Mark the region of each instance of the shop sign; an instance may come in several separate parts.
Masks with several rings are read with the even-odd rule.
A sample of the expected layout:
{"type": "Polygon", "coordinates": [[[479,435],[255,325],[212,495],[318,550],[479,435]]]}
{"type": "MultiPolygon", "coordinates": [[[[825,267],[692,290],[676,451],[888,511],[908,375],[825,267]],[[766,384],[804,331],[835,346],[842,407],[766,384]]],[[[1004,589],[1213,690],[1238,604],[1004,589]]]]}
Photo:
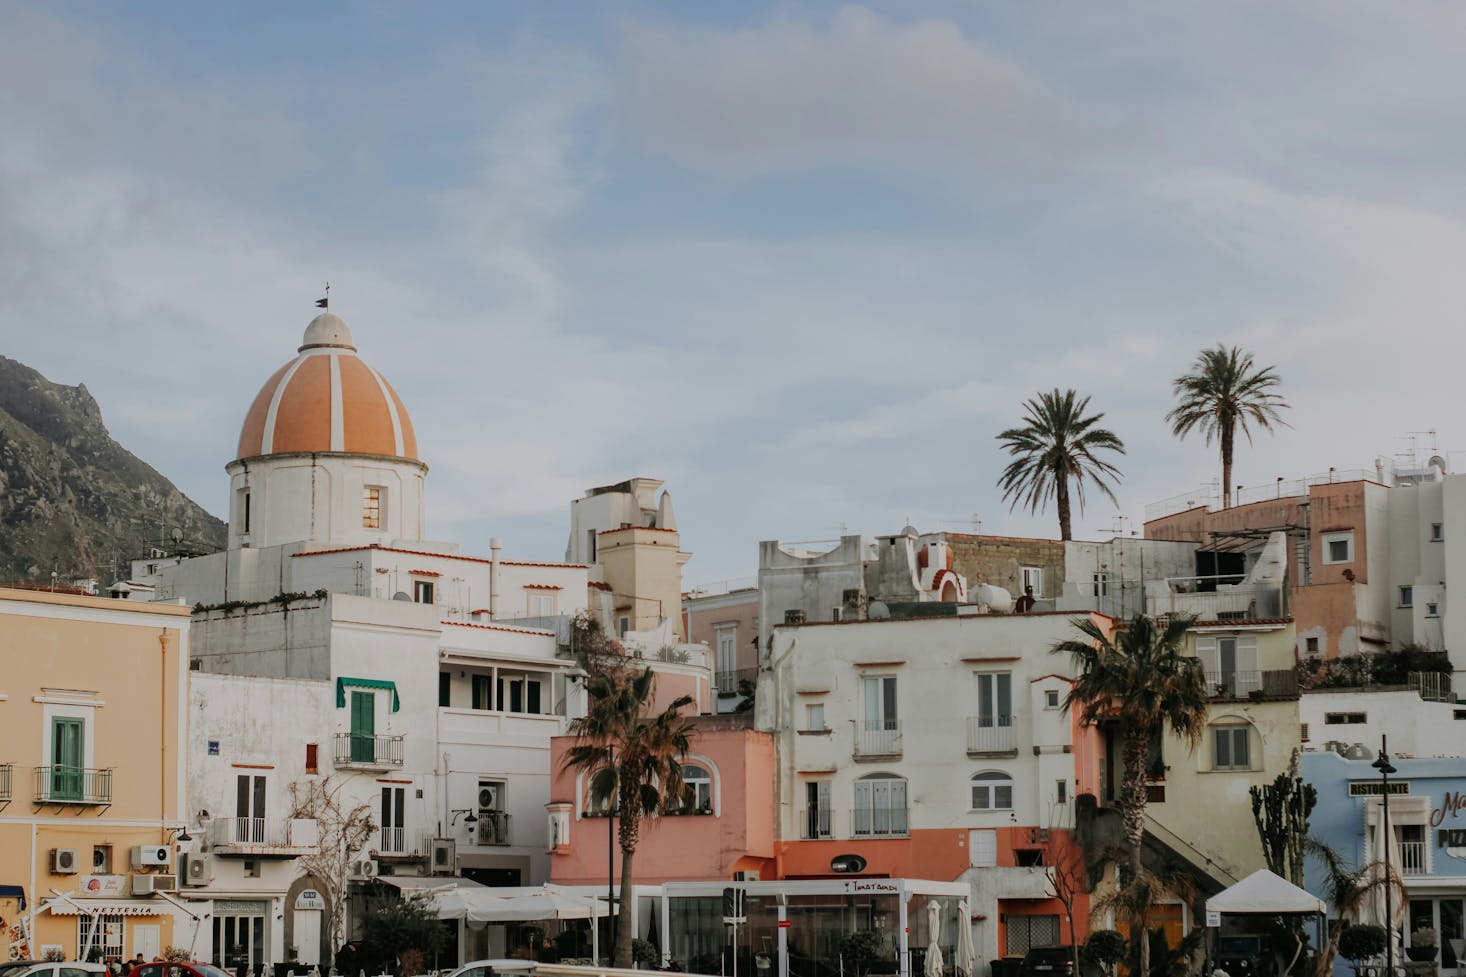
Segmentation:
{"type": "MultiPolygon", "coordinates": [[[[1384,792],[1382,783],[1378,781],[1349,782],[1349,796],[1353,797],[1372,796],[1382,796],[1384,792]]],[[[1410,795],[1410,785],[1408,781],[1398,781],[1389,784],[1389,795],[1410,795]]]]}
{"type": "Polygon", "coordinates": [[[269,900],[223,899],[215,899],[213,905],[213,911],[216,916],[268,916],[269,900]]]}
{"type": "Polygon", "coordinates": [[[849,883],[850,887],[848,891],[857,892],[899,893],[899,886],[896,882],[871,880],[872,881],[858,881],[849,883]]]}
{"type": "Polygon", "coordinates": [[[123,897],[128,895],[127,886],[127,876],[121,875],[81,875],[78,882],[78,894],[90,897],[123,897]]]}
{"type": "Polygon", "coordinates": [[[1432,810],[1430,823],[1432,827],[1440,827],[1447,816],[1456,818],[1462,810],[1466,810],[1466,793],[1460,792],[1448,792],[1443,795],[1440,806],[1432,810]]]}
{"type": "Polygon", "coordinates": [[[298,910],[325,910],[326,906],[325,900],[318,890],[309,888],[301,891],[297,897],[294,908],[298,910]]]}

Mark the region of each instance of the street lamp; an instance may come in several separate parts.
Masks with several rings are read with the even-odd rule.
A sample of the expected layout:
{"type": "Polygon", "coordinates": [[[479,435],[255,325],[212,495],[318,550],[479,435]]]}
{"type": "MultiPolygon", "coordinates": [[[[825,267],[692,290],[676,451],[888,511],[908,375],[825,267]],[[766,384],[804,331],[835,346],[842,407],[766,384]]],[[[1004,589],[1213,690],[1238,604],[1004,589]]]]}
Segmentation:
{"type": "Polygon", "coordinates": [[[1371,766],[1380,772],[1382,780],[1382,842],[1384,865],[1384,914],[1387,933],[1386,956],[1386,977],[1394,977],[1394,964],[1393,943],[1395,935],[1395,928],[1392,915],[1391,896],[1392,881],[1389,853],[1390,829],[1389,818],[1389,775],[1398,771],[1390,762],[1386,746],[1386,736],[1382,733],[1380,753],[1371,766]]]}

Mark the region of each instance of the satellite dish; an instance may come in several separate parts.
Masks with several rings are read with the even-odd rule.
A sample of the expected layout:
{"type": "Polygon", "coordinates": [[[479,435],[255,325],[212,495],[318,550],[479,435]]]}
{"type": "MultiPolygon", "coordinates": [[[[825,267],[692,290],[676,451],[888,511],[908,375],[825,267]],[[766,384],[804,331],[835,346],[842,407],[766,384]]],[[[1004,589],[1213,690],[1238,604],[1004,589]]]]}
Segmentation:
{"type": "Polygon", "coordinates": [[[176,544],[180,543],[184,535],[182,529],[178,527],[174,527],[171,531],[170,535],[174,543],[176,544]]]}
{"type": "Polygon", "coordinates": [[[399,591],[394,594],[392,599],[396,601],[412,602],[412,598],[407,593],[402,591],[399,591]]]}
{"type": "Polygon", "coordinates": [[[878,601],[873,601],[868,605],[867,612],[869,620],[884,620],[889,619],[891,615],[888,607],[884,602],[878,601]]]}

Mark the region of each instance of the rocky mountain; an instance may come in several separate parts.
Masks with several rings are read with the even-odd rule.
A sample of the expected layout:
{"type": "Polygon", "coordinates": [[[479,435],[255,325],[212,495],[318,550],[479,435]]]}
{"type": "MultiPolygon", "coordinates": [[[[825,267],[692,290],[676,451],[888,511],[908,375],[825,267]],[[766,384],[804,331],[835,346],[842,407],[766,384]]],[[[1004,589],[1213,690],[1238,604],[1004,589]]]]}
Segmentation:
{"type": "Polygon", "coordinates": [[[53,570],[63,584],[75,577],[96,577],[103,586],[127,574],[129,560],[146,556],[151,547],[175,548],[196,552],[211,552],[225,547],[225,524],[182,494],[169,480],[114,441],[104,425],[100,407],[84,385],[72,387],[55,384],[22,363],[0,356],[0,582],[50,583],[53,570]]]}

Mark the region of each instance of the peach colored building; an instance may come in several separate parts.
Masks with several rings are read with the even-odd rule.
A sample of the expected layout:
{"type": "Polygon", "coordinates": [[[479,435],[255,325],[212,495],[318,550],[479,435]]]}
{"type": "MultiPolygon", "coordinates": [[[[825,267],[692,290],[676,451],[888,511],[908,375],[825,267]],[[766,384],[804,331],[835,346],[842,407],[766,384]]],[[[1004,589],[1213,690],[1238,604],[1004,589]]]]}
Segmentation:
{"type": "MultiPolygon", "coordinates": [[[[634,866],[636,884],[732,878],[741,871],[771,879],[775,863],[774,811],[775,758],[773,738],[752,728],[749,717],[705,716],[696,718],[697,732],[684,766],[684,778],[696,795],[687,811],[658,817],[644,824],[634,866]]],[[[563,769],[563,758],[575,737],[562,735],[552,741],[551,822],[557,826],[556,843],[551,852],[551,881],[563,885],[605,885],[608,880],[607,819],[590,810],[586,775],[563,769]]]]}
{"type": "Polygon", "coordinates": [[[756,585],[723,589],[695,590],[683,595],[682,605],[685,631],[689,642],[706,644],[714,657],[714,679],[720,712],[732,711],[742,697],[738,695],[739,681],[756,681],[758,663],[759,591],[756,585]]]}
{"type": "Polygon", "coordinates": [[[1259,538],[1271,532],[1286,532],[1289,545],[1290,582],[1288,615],[1296,621],[1298,655],[1332,657],[1386,649],[1390,642],[1394,605],[1389,563],[1388,486],[1369,479],[1356,477],[1351,480],[1313,484],[1280,482],[1275,497],[1219,509],[1200,504],[1146,521],[1145,536],[1150,539],[1187,541],[1201,544],[1206,551],[1236,558],[1258,545],[1259,538]]]}
{"type": "Polygon", "coordinates": [[[176,889],[176,834],[185,821],[184,801],[190,611],[187,607],[8,589],[0,591],[0,645],[6,652],[0,691],[0,737],[6,750],[0,772],[0,879],[10,896],[0,898],[6,929],[0,932],[0,954],[38,956],[50,949],[74,960],[92,947],[104,956],[153,955],[192,936],[187,914],[163,892],[176,889]]]}

